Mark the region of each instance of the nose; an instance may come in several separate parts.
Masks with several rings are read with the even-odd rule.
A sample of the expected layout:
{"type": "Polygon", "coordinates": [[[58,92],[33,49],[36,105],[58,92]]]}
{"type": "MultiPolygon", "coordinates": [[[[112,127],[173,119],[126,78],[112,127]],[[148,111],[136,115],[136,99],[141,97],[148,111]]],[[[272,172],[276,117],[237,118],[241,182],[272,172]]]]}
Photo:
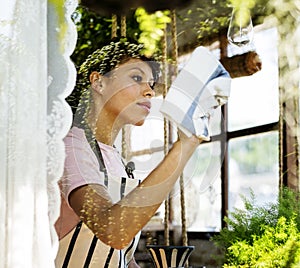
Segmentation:
{"type": "Polygon", "coordinates": [[[151,98],[155,96],[155,92],[151,87],[149,83],[144,83],[143,90],[143,96],[146,97],[151,98]]]}

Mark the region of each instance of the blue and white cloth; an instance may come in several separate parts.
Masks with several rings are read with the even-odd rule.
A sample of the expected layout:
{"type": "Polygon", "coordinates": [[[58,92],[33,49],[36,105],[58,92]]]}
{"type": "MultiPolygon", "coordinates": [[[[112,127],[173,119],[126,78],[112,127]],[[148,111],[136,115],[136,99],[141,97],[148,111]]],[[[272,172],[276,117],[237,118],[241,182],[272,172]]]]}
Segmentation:
{"type": "Polygon", "coordinates": [[[218,60],[208,49],[200,46],[194,50],[191,56],[171,85],[159,111],[168,119],[176,124],[178,128],[188,136],[194,135],[205,140],[210,140],[209,122],[209,118],[217,107],[226,103],[230,93],[231,79],[229,74],[218,60]]]}

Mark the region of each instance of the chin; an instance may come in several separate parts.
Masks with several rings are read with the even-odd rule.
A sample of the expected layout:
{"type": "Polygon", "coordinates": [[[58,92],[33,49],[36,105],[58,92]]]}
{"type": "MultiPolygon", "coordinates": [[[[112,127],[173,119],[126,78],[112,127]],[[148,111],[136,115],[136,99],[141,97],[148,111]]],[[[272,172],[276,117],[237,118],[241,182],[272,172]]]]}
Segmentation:
{"type": "Polygon", "coordinates": [[[141,120],[135,123],[133,124],[136,126],[142,126],[144,124],[145,120],[141,120]]]}

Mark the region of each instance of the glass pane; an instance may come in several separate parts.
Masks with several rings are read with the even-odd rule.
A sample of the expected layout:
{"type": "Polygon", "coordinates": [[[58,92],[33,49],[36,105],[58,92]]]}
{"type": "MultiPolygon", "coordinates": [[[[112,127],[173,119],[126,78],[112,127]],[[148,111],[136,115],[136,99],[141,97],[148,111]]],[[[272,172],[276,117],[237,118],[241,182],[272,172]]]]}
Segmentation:
{"type": "Polygon", "coordinates": [[[278,132],[271,132],[231,140],[229,144],[229,199],[228,201],[229,211],[232,211],[234,207],[237,208],[243,208],[243,202],[240,196],[250,197],[250,191],[252,190],[256,198],[257,205],[261,205],[267,202],[273,202],[277,199],[279,183],[278,164],[278,132]]]}
{"type": "MultiPolygon", "coordinates": [[[[195,153],[188,163],[184,171],[185,206],[187,227],[188,231],[196,231],[200,232],[211,231],[219,231],[221,227],[221,190],[220,167],[221,163],[220,158],[220,142],[212,142],[210,143],[200,145],[195,153]]],[[[181,224],[181,214],[180,187],[178,182],[172,194],[173,200],[173,217],[175,225],[181,224]]]]}
{"type": "Polygon", "coordinates": [[[255,33],[254,45],[259,56],[262,62],[262,70],[256,73],[251,76],[236,78],[232,80],[231,95],[228,102],[229,131],[256,126],[278,121],[279,114],[278,93],[278,88],[277,39],[277,33],[275,28],[273,28],[255,33]]]}

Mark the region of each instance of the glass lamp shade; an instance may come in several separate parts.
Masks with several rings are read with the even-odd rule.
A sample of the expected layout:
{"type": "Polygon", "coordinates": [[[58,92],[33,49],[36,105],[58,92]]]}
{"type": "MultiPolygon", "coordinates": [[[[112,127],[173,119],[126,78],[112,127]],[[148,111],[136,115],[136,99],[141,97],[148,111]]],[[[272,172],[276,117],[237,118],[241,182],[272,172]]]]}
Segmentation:
{"type": "Polygon", "coordinates": [[[229,42],[234,45],[241,47],[247,45],[251,43],[253,38],[253,26],[251,17],[250,10],[246,8],[237,8],[233,10],[228,29],[227,36],[229,42]]]}

